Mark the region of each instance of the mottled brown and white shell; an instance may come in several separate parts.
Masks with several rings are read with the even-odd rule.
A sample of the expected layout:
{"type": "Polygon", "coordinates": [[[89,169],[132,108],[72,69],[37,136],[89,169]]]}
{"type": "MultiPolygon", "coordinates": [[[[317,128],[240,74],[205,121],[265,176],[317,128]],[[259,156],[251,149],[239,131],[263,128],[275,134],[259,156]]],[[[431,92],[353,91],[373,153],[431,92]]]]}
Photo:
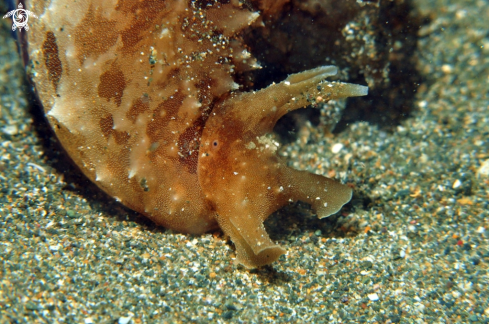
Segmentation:
{"type": "Polygon", "coordinates": [[[146,1],[126,0],[31,0],[26,5],[40,17],[30,22],[27,49],[30,75],[50,123],[63,146],[85,175],[111,196],[163,226],[187,233],[201,233],[219,226],[235,242],[238,261],[249,268],[271,263],[285,251],[269,239],[262,222],[273,212],[289,202],[298,200],[310,203],[321,218],[336,212],[351,198],[351,189],[325,177],[289,168],[276,153],[276,148],[267,136],[279,118],[288,112],[306,106],[308,97],[321,95],[324,100],[368,94],[366,87],[344,83],[323,81],[328,76],[336,74],[336,67],[325,66],[291,75],[284,81],[255,92],[240,92],[234,76],[258,67],[241,40],[239,33],[260,20],[260,15],[273,13],[283,2],[255,1],[261,11],[253,11],[239,1],[228,1],[150,0],[146,1]]]}

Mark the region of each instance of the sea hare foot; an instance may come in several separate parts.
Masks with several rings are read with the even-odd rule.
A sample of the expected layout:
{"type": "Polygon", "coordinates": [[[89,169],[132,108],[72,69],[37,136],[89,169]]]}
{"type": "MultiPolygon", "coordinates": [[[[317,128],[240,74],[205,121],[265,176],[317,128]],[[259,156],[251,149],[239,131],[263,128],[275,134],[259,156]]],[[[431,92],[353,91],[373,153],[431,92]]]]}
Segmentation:
{"type": "Polygon", "coordinates": [[[236,245],[237,261],[247,267],[251,268],[271,263],[285,253],[284,249],[271,241],[263,225],[264,220],[272,213],[292,201],[302,201],[310,204],[320,218],[328,216],[336,212],[351,199],[352,192],[350,188],[326,177],[292,169],[276,153],[277,147],[267,134],[271,133],[276,122],[287,112],[307,106],[310,98],[320,96],[325,100],[367,95],[368,87],[347,83],[322,81],[327,77],[336,74],[337,69],[333,66],[325,66],[291,75],[285,80],[259,91],[233,95],[215,107],[203,131],[198,168],[199,181],[206,199],[211,203],[216,212],[219,225],[236,245]]]}

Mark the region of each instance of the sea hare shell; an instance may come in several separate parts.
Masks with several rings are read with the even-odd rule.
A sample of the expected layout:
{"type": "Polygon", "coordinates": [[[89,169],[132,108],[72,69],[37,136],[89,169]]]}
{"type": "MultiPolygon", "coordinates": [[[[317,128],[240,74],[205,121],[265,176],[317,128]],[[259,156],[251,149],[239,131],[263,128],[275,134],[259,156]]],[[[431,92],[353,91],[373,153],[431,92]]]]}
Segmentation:
{"type": "Polygon", "coordinates": [[[251,2],[262,12],[252,10],[237,1],[222,3],[211,1],[142,1],[36,0],[26,5],[40,17],[31,22],[27,52],[30,59],[28,69],[47,117],[63,146],[85,175],[111,196],[163,226],[187,233],[201,233],[219,227],[230,236],[236,247],[237,261],[250,268],[271,263],[286,251],[268,238],[263,222],[269,215],[291,201],[309,202],[320,218],[336,212],[351,199],[351,189],[325,177],[289,168],[276,153],[276,147],[268,136],[278,119],[287,112],[307,106],[310,98],[320,96],[325,100],[366,95],[367,87],[352,84],[323,81],[327,77],[337,73],[334,66],[324,66],[291,75],[284,81],[255,92],[241,92],[233,76],[258,67],[239,36],[244,29],[259,22],[261,14],[273,14],[279,7],[268,1],[251,2]]]}

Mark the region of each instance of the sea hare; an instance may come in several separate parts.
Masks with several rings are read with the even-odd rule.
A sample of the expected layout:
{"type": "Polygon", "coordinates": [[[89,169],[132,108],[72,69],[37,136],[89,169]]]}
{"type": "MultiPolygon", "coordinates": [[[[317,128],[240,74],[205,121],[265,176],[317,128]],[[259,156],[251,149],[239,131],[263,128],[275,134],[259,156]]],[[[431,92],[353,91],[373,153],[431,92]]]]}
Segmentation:
{"type": "Polygon", "coordinates": [[[262,14],[272,14],[278,9],[267,1],[251,1],[255,9],[236,1],[142,1],[34,0],[27,3],[28,8],[40,17],[31,21],[24,52],[29,58],[28,71],[48,120],[66,151],[86,176],[106,192],[127,206],[145,215],[158,224],[175,230],[190,233],[203,233],[219,226],[232,240],[236,247],[237,261],[247,267],[256,267],[273,262],[286,251],[270,240],[263,225],[264,220],[273,212],[292,201],[299,200],[310,204],[319,217],[325,217],[338,211],[351,197],[351,188],[325,177],[289,168],[276,153],[277,148],[268,135],[280,117],[293,110],[307,106],[311,99],[320,96],[325,100],[367,95],[367,87],[345,83],[323,81],[327,77],[337,73],[336,67],[324,66],[291,75],[283,81],[258,91],[242,92],[235,80],[235,75],[260,67],[244,46],[240,33],[253,24],[259,24],[262,14]]]}

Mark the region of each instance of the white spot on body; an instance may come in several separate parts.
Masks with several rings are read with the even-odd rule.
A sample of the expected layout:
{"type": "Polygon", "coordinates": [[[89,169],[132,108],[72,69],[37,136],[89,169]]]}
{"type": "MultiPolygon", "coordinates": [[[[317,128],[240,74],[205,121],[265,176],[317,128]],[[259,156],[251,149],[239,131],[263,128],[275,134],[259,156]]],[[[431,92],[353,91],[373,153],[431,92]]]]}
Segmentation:
{"type": "Polygon", "coordinates": [[[164,38],[165,37],[170,37],[170,32],[168,28],[164,28],[164,30],[163,28],[160,35],[160,39],[164,38]]]}
{"type": "Polygon", "coordinates": [[[138,170],[134,168],[129,170],[128,178],[130,179],[134,177],[135,174],[136,176],[137,171],[138,170]]]}

